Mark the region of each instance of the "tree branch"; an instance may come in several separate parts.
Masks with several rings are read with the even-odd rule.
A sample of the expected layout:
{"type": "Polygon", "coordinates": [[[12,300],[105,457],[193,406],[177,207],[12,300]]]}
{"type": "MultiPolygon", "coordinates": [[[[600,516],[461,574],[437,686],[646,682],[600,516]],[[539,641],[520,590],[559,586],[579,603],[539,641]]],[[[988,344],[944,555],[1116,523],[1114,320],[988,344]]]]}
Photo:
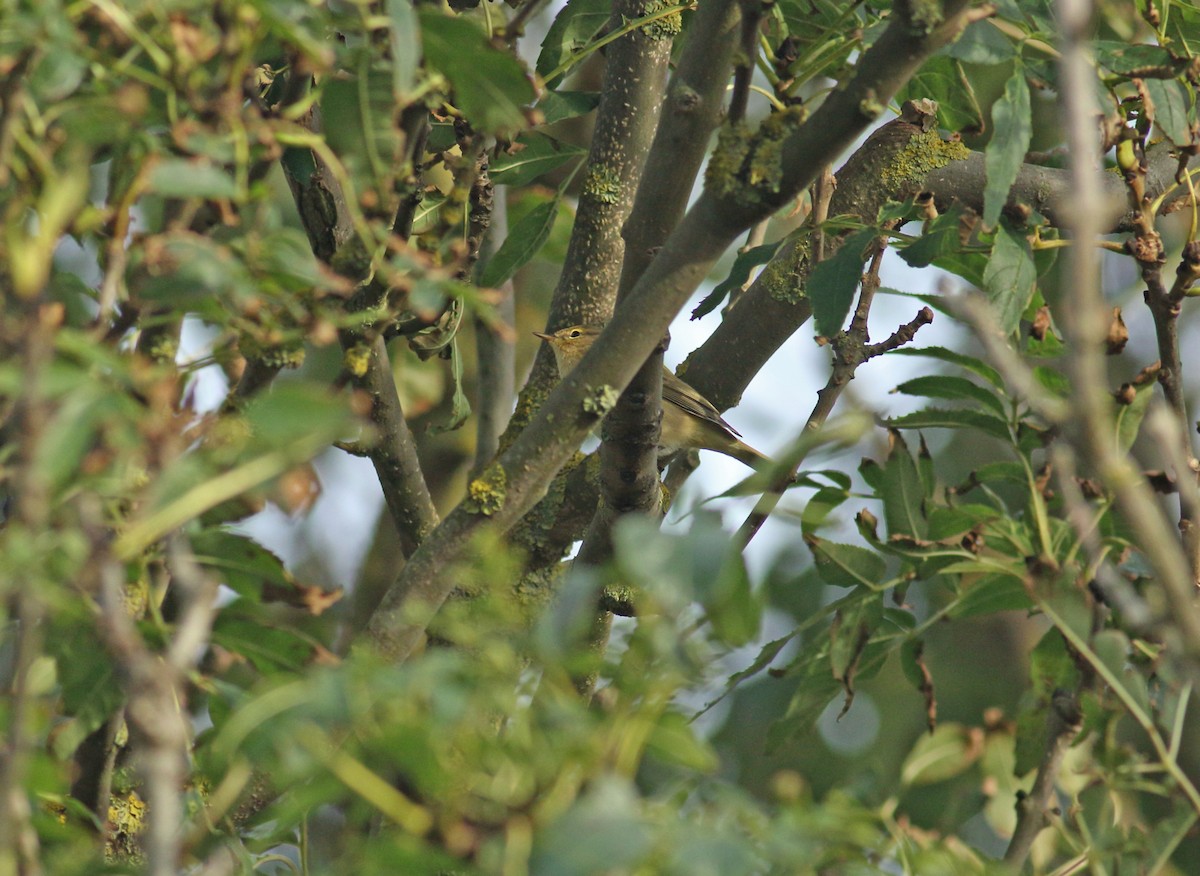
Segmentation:
{"type": "MultiPolygon", "coordinates": [[[[718,122],[733,55],[732,36],[738,24],[738,5],[730,0],[706,5],[699,11],[669,86],[665,110],[659,122],[630,215],[622,231],[626,245],[618,295],[619,308],[683,214],[712,131],[718,122]]],[[[620,515],[634,510],[650,514],[659,511],[661,490],[658,477],[657,448],[661,416],[662,348],[656,348],[625,392],[605,424],[605,440],[601,450],[601,505],[587,532],[578,559],[589,564],[599,564],[610,556],[611,526],[620,515]]]]}
{"type": "Polygon", "coordinates": [[[371,640],[386,657],[403,660],[420,639],[422,632],[455,585],[445,571],[447,563],[458,557],[474,533],[485,524],[507,530],[545,493],[551,477],[571,455],[604,410],[609,391],[624,389],[658,342],[675,315],[706,276],[717,258],[739,235],[810,184],[824,166],[853,141],[932,52],[959,33],[965,0],[950,0],[944,22],[934,29],[919,29],[907,18],[908,6],[903,3],[878,41],[862,55],[857,72],[844,89],[831,93],[812,117],[784,139],[778,185],[747,202],[744,189],[724,195],[705,190],[634,287],[602,336],[571,374],[559,383],[529,425],[491,468],[492,476],[472,483],[471,495],[433,531],[409,561],[368,625],[371,640]]]}

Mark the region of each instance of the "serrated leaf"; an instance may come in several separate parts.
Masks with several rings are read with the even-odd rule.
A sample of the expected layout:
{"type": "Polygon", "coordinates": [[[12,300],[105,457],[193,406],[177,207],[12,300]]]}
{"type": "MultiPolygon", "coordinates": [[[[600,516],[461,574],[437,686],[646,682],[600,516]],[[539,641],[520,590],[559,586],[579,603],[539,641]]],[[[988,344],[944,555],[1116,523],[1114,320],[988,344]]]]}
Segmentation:
{"type": "Polygon", "coordinates": [[[1124,75],[1135,75],[1140,71],[1151,68],[1173,69],[1175,64],[1171,54],[1165,47],[1142,44],[1132,44],[1110,40],[1097,40],[1093,44],[1098,64],[1117,74],[1124,75]]]}
{"type": "Polygon", "coordinates": [[[523,148],[510,154],[504,152],[490,163],[489,175],[493,183],[502,185],[515,186],[527,185],[538,177],[555,169],[574,158],[585,156],[588,152],[581,147],[565,143],[540,132],[526,132],[516,140],[523,148]]]}
{"type": "Polygon", "coordinates": [[[930,408],[887,420],[886,425],[897,428],[960,428],[975,429],[996,438],[1006,441],[1011,440],[1008,425],[1005,421],[997,417],[977,411],[961,409],[950,410],[930,408]]]}
{"type": "Polygon", "coordinates": [[[943,347],[933,347],[903,347],[889,352],[888,355],[912,356],[930,358],[960,366],[976,374],[1000,390],[1005,386],[999,372],[981,360],[943,347]]]}
{"type": "Polygon", "coordinates": [[[1192,98],[1187,88],[1177,80],[1150,79],[1144,80],[1144,85],[1154,105],[1154,122],[1168,139],[1176,146],[1188,146],[1191,142],[1191,127],[1189,114],[1192,98]]]}
{"type": "Polygon", "coordinates": [[[1030,245],[1023,235],[1010,227],[1007,222],[1002,222],[996,232],[992,253],[984,273],[984,287],[1000,327],[1006,335],[1015,332],[1019,326],[1021,317],[1034,292],[1037,274],[1030,245]]]}
{"type": "Polygon", "coordinates": [[[976,578],[968,585],[962,588],[959,596],[949,609],[949,615],[954,618],[965,618],[1007,611],[1027,611],[1034,605],[1019,574],[1010,575],[991,571],[976,578]]]}
{"type": "Polygon", "coordinates": [[[808,536],[804,539],[813,553],[818,573],[825,582],[835,586],[848,587],[865,586],[875,589],[885,580],[886,566],[884,559],[874,552],[858,546],[833,542],[813,536],[808,536]]]}
{"type": "Polygon", "coordinates": [[[524,128],[526,123],[522,107],[532,102],[535,94],[522,65],[513,55],[495,48],[480,29],[469,19],[448,16],[430,8],[422,8],[419,13],[426,62],[446,76],[453,86],[456,104],[477,131],[501,135],[512,135],[524,128]]]}
{"type": "Polygon", "coordinates": [[[164,197],[187,198],[234,198],[237,194],[237,186],[231,174],[206,160],[165,159],[155,163],[149,175],[147,190],[164,197]]]}
{"type": "Polygon", "coordinates": [[[1006,408],[1002,400],[994,393],[965,378],[948,375],[931,375],[912,379],[897,386],[893,392],[920,397],[973,401],[1001,416],[1006,416],[1006,408]]]}
{"type": "Polygon", "coordinates": [[[221,529],[207,529],[191,536],[190,540],[195,559],[200,565],[214,570],[221,583],[243,596],[257,601],[261,599],[264,584],[271,583],[281,586],[290,585],[291,579],[279,557],[247,536],[221,529]]]}
{"type": "Polygon", "coordinates": [[[808,296],[812,304],[815,328],[820,335],[832,336],[841,330],[852,303],[855,291],[861,281],[867,249],[879,234],[873,229],[862,229],[850,235],[833,256],[817,264],[811,272],[808,287],[808,296]]]}
{"type": "Polygon", "coordinates": [[[992,107],[992,137],[986,148],[985,155],[986,185],[984,195],[984,224],[990,227],[996,224],[1023,163],[1031,141],[1032,123],[1029,89],[1023,64],[1017,63],[1005,86],[1004,92],[992,107]]]}
{"type": "Polygon", "coordinates": [[[738,254],[727,278],[715,287],[697,306],[692,312],[691,320],[699,319],[715,309],[734,291],[743,287],[748,281],[753,268],[769,262],[779,248],[781,241],[754,247],[738,254]]]}
{"type": "Polygon", "coordinates": [[[901,436],[893,432],[890,436],[891,447],[883,468],[883,476],[879,492],[884,505],[884,514],[889,536],[905,535],[923,539],[927,531],[927,522],[924,515],[923,507],[925,496],[924,489],[914,460],[901,436]]]}
{"type": "Polygon", "coordinates": [[[514,273],[534,258],[548,240],[558,214],[560,197],[555,197],[536,206],[511,227],[508,236],[488,262],[480,278],[480,285],[486,287],[498,287],[512,277],[514,273]]]}
{"type": "Polygon", "coordinates": [[[929,523],[927,537],[934,541],[942,541],[965,533],[1001,516],[1001,511],[987,505],[968,503],[951,507],[940,507],[932,509],[928,515],[929,523]]]}

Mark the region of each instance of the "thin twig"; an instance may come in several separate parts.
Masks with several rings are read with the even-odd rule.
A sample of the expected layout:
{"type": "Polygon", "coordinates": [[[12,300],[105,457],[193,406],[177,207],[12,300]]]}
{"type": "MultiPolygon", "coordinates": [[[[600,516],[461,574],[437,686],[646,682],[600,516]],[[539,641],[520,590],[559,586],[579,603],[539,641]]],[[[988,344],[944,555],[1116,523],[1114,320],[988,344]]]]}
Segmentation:
{"type": "Polygon", "coordinates": [[[1031,369],[1016,355],[995,318],[994,312],[983,296],[971,293],[944,298],[954,315],[967,324],[983,347],[987,357],[1001,374],[1006,385],[1014,389],[1019,396],[1048,423],[1059,424],[1065,422],[1069,414],[1069,405],[1061,399],[1048,393],[1037,381],[1031,369]]]}
{"type": "MultiPolygon", "coordinates": [[[[877,241],[868,271],[863,277],[861,293],[849,328],[832,340],[834,363],[830,376],[804,426],[804,433],[816,432],[825,424],[845,388],[853,378],[858,367],[873,358],[911,342],[920,328],[933,320],[933,311],[924,307],[912,321],[901,326],[884,341],[873,345],[868,343],[867,321],[874,296],[880,284],[879,271],[885,250],[882,241],[877,241]]],[[[777,506],[803,461],[803,456],[761,497],[736,534],[737,542],[744,547],[750,542],[777,506]]]]}
{"type": "Polygon", "coordinates": [[[1004,856],[1004,861],[1015,870],[1020,870],[1032,849],[1033,842],[1049,821],[1049,816],[1056,790],[1058,776],[1070,743],[1079,731],[1082,721],[1082,714],[1077,693],[1054,691],[1047,711],[1045,736],[1042,757],[1030,792],[1017,796],[1017,824],[1004,856]]]}

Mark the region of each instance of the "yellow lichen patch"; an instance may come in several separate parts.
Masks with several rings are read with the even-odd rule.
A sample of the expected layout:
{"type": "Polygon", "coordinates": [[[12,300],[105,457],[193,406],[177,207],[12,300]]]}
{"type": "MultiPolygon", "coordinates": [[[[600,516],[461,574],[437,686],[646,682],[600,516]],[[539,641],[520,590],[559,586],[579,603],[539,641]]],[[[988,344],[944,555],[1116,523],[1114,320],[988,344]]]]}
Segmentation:
{"type": "Polygon", "coordinates": [[[121,861],[139,861],[141,857],[138,838],[144,828],[147,808],[146,804],[135,791],[131,790],[126,793],[113,795],[108,809],[108,839],[106,843],[105,856],[110,862],[121,861]]]}
{"type": "Polygon", "coordinates": [[[468,485],[467,496],[464,502],[464,508],[470,512],[490,516],[502,509],[506,497],[507,476],[503,467],[498,463],[493,463],[468,485]]]}
{"type": "Polygon", "coordinates": [[[362,378],[366,374],[369,364],[371,354],[370,347],[362,342],[344,350],[343,363],[347,371],[357,378],[362,378]]]}
{"type": "Polygon", "coordinates": [[[966,159],[970,153],[966,146],[959,141],[947,141],[942,139],[935,130],[913,135],[899,153],[894,161],[881,171],[881,183],[889,190],[897,188],[906,182],[922,179],[929,172],[947,165],[952,161],[966,159]]]}

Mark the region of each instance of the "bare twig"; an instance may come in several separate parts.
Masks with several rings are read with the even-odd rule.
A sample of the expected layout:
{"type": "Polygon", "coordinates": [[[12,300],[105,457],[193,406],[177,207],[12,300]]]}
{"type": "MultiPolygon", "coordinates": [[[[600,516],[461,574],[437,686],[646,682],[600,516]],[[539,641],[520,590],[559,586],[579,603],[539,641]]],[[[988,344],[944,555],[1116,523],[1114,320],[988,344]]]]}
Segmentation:
{"type": "Polygon", "coordinates": [[[965,294],[946,298],[953,313],[970,327],[977,340],[981,343],[988,358],[1001,374],[1007,386],[1012,387],[1047,423],[1058,424],[1065,422],[1069,414],[1069,405],[1061,399],[1046,392],[1036,380],[1030,368],[1016,355],[999,326],[991,308],[982,296],[974,294],[965,294]]]}
{"type": "Polygon", "coordinates": [[[1015,870],[1020,870],[1029,854],[1034,841],[1043,828],[1047,826],[1060,770],[1071,741],[1079,731],[1082,721],[1082,713],[1076,692],[1054,691],[1047,711],[1046,730],[1042,756],[1032,788],[1029,792],[1018,796],[1017,805],[1018,818],[1016,828],[1004,855],[1004,861],[1015,870]]]}
{"type": "Polygon", "coordinates": [[[755,62],[758,54],[759,30],[763,14],[763,4],[757,0],[745,0],[741,4],[742,11],[738,52],[734,69],[734,83],[728,111],[728,120],[732,123],[739,123],[745,121],[751,82],[756,66],[755,62]]]}
{"type": "MultiPolygon", "coordinates": [[[[804,432],[816,432],[825,424],[845,388],[854,377],[858,367],[873,358],[910,342],[921,327],[933,321],[933,311],[927,307],[922,309],[912,321],[900,327],[885,340],[873,345],[868,343],[867,321],[874,296],[880,284],[879,271],[885,249],[882,241],[877,241],[870,266],[863,278],[859,300],[849,328],[831,341],[834,357],[832,372],[826,384],[818,393],[818,399],[804,426],[804,432]]],[[[803,461],[802,456],[759,500],[738,531],[737,542],[744,547],[751,541],[776,507],[803,461]]]]}

